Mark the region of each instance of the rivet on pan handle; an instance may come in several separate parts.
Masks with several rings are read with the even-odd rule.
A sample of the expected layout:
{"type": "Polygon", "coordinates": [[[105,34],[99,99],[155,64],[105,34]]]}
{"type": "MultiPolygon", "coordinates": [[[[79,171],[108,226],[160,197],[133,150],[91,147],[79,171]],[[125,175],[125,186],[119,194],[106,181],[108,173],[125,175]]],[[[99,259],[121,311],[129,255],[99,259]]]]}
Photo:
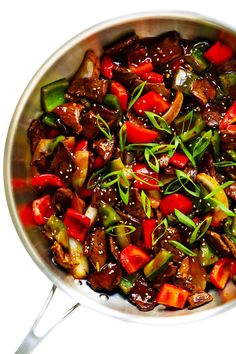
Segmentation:
{"type": "MultiPolygon", "coordinates": [[[[41,324],[41,321],[44,317],[49,306],[52,302],[55,292],[57,288],[55,285],[53,285],[49,294],[41,310],[31,328],[21,344],[15,353],[16,354],[28,354],[32,353],[33,349],[49,334],[52,330],[66,318],[81,304],[77,303],[65,312],[57,319],[55,319],[53,324],[42,333],[44,334],[40,335],[36,334],[37,330],[39,324],[41,324]]],[[[61,307],[61,302],[60,305],[61,307]]]]}

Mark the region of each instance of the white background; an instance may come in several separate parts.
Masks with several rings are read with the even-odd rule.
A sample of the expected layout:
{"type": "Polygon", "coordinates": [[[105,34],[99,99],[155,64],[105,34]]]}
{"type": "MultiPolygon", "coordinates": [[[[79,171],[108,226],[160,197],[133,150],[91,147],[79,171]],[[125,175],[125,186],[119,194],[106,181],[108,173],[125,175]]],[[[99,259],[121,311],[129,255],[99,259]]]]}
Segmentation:
{"type": "MultiPolygon", "coordinates": [[[[236,29],[235,16],[235,2],[226,0],[222,1],[200,0],[163,1],[139,0],[117,1],[89,0],[45,1],[7,0],[1,3],[0,36],[0,145],[2,158],[8,126],[15,107],[20,96],[28,82],[39,67],[56,49],[69,39],[81,31],[98,22],[125,14],[153,10],[186,10],[198,12],[229,24],[236,29]]],[[[81,307],[63,323],[52,332],[35,350],[36,354],[58,353],[81,353],[86,352],[99,354],[122,353],[199,353],[235,353],[235,330],[236,308],[210,319],[186,325],[171,327],[147,327],[123,322],[102,315],[81,307]]],[[[0,215],[1,227],[0,236],[1,240],[0,263],[1,278],[0,299],[0,353],[4,354],[13,353],[28,330],[42,305],[51,286],[50,282],[36,266],[26,252],[16,234],[9,215],[4,194],[3,182],[1,179],[0,188],[0,215]]],[[[74,303],[63,294],[60,299],[61,303],[68,305],[74,303]]]]}

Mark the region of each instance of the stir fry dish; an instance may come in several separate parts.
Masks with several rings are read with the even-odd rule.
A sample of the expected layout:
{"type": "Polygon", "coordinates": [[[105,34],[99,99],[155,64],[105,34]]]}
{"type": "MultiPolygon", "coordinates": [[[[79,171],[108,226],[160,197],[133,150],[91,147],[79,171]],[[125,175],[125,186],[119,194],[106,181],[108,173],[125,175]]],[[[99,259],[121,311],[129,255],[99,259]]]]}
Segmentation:
{"type": "Polygon", "coordinates": [[[98,56],[92,49],[87,51],[75,75],[70,79],[63,78],[49,83],[41,88],[42,115],[32,120],[28,132],[32,156],[31,164],[33,189],[38,193],[32,204],[32,214],[34,222],[41,230],[42,236],[51,239],[50,253],[54,262],[76,279],[87,279],[87,283],[94,291],[111,294],[119,292],[141,311],[149,311],[161,304],[168,308],[178,309],[187,308],[192,309],[212,301],[211,289],[223,290],[228,282],[236,281],[236,59],[232,50],[226,43],[205,39],[185,40],[175,30],[156,37],[139,38],[134,32],[105,47],[102,55],[98,56]]]}

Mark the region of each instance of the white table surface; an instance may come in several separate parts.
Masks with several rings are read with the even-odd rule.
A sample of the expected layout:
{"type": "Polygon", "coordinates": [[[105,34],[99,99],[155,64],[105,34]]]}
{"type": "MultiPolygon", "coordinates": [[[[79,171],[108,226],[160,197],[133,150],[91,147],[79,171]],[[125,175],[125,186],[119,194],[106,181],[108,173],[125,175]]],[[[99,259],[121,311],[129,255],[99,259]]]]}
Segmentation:
{"type": "MultiPolygon", "coordinates": [[[[45,60],[61,45],[79,32],[96,23],[117,16],[135,12],[154,10],[185,10],[198,12],[229,24],[236,29],[235,14],[235,5],[233,1],[190,0],[172,1],[143,0],[135,1],[106,1],[102,0],[94,1],[69,0],[45,1],[7,0],[0,5],[0,64],[0,145],[2,158],[8,126],[15,107],[20,96],[32,76],[45,60]]],[[[80,307],[77,311],[53,331],[35,350],[35,354],[55,353],[60,354],[68,353],[72,354],[86,352],[99,354],[134,353],[200,353],[235,353],[235,333],[236,308],[204,321],[173,327],[153,327],[137,325],[120,321],[91,311],[86,308],[80,307]]],[[[0,236],[1,240],[0,263],[1,274],[0,303],[0,354],[14,353],[29,328],[42,305],[51,287],[51,283],[32,261],[18,238],[10,218],[5,199],[3,182],[1,179],[0,188],[0,213],[1,227],[0,236]]],[[[62,293],[59,300],[68,305],[74,302],[62,293]]]]}

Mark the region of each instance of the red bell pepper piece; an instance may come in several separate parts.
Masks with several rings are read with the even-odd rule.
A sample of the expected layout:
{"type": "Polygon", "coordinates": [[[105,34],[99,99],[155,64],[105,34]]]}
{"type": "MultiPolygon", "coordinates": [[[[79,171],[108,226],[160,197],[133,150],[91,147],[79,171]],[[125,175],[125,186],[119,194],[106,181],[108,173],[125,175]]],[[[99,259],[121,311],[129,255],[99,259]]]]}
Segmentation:
{"type": "Polygon", "coordinates": [[[29,183],[29,180],[26,178],[12,178],[11,180],[11,184],[13,188],[17,190],[18,189],[20,189],[28,187],[29,183]]]}
{"type": "Polygon", "coordinates": [[[90,197],[92,195],[93,191],[92,189],[88,189],[86,188],[86,184],[84,184],[80,189],[78,194],[80,194],[78,195],[82,198],[90,197]]]}
{"type": "Polygon", "coordinates": [[[157,220],[155,219],[144,219],[142,222],[144,238],[144,243],[146,248],[151,249],[152,247],[152,234],[154,230],[157,225],[157,220]]]}
{"type": "Polygon", "coordinates": [[[18,206],[18,211],[19,217],[23,225],[28,228],[34,227],[36,225],[33,214],[32,207],[32,203],[28,203],[26,204],[22,204],[18,206]]]}
{"type": "Polygon", "coordinates": [[[182,194],[174,193],[163,198],[160,202],[160,209],[163,215],[166,216],[173,213],[176,208],[178,210],[185,214],[189,214],[191,213],[193,209],[193,205],[192,201],[183,195],[182,194]]]}
{"type": "Polygon", "coordinates": [[[93,167],[94,170],[98,170],[102,168],[105,164],[105,160],[103,159],[99,156],[97,156],[94,162],[93,167]]]}
{"type": "Polygon", "coordinates": [[[169,109],[170,105],[170,103],[164,99],[161,95],[153,91],[151,91],[146,94],[140,97],[135,103],[133,107],[138,114],[143,115],[145,114],[145,111],[153,111],[153,112],[158,114],[163,113],[169,109]]]}
{"type": "Polygon", "coordinates": [[[180,67],[184,65],[184,59],[182,58],[180,58],[173,61],[173,62],[169,64],[170,69],[174,72],[176,72],[180,67]]]}
{"type": "Polygon", "coordinates": [[[47,194],[40,198],[33,201],[32,205],[33,217],[36,224],[40,225],[44,225],[53,213],[53,210],[51,204],[51,199],[50,195],[47,194]]]}
{"type": "Polygon", "coordinates": [[[133,184],[136,188],[144,190],[159,190],[158,177],[158,173],[155,172],[151,169],[145,164],[140,163],[136,163],[133,167],[133,171],[142,181],[135,179],[133,184]]]}
{"type": "Polygon", "coordinates": [[[139,75],[143,73],[148,72],[153,70],[153,66],[152,61],[150,57],[148,57],[148,54],[145,48],[140,48],[136,50],[135,50],[128,55],[128,63],[129,69],[138,75],[139,75]]]}
{"type": "Polygon", "coordinates": [[[75,149],[75,153],[78,151],[87,151],[88,149],[88,141],[84,139],[82,139],[82,140],[78,142],[75,149]]]}
{"type": "Polygon", "coordinates": [[[49,187],[63,187],[65,186],[62,180],[57,176],[53,174],[43,174],[36,176],[32,177],[32,178],[31,182],[33,187],[39,189],[39,190],[42,189],[49,187]]]}
{"type": "Polygon", "coordinates": [[[120,103],[121,107],[123,111],[127,110],[128,95],[127,91],[123,85],[118,82],[113,80],[110,87],[110,93],[116,96],[117,96],[118,99],[120,103]]]}
{"type": "Polygon", "coordinates": [[[126,127],[126,139],[128,143],[138,144],[139,143],[150,143],[154,141],[157,137],[158,136],[158,132],[150,129],[147,129],[137,125],[130,122],[127,122],[125,123],[126,127]]]}
{"type": "Polygon", "coordinates": [[[188,158],[184,153],[174,152],[173,156],[170,158],[169,163],[175,166],[180,168],[184,168],[186,165],[189,159],[188,158]]]}
{"type": "Polygon", "coordinates": [[[176,308],[181,309],[183,308],[190,294],[188,290],[172,285],[173,284],[164,283],[161,288],[157,296],[157,303],[160,304],[167,306],[176,308]]]}
{"type": "Polygon", "coordinates": [[[216,41],[204,54],[205,58],[206,58],[212,63],[217,66],[219,66],[225,62],[233,57],[233,50],[229,47],[223,43],[219,41],[216,41]]]}
{"type": "Polygon", "coordinates": [[[236,272],[236,261],[235,260],[231,260],[230,272],[230,276],[231,280],[233,278],[235,278],[236,272]]]}
{"type": "Polygon", "coordinates": [[[47,128],[47,138],[49,139],[53,139],[60,135],[61,134],[59,130],[52,128],[47,128]]]}
{"type": "MultiPolygon", "coordinates": [[[[234,126],[230,126],[231,124],[236,122],[236,101],[234,101],[230,108],[227,111],[219,126],[220,130],[225,130],[230,129],[234,126]]],[[[234,130],[233,128],[232,130],[234,130]]]]}
{"type": "Polygon", "coordinates": [[[225,286],[230,276],[231,270],[231,260],[232,259],[224,257],[226,258],[222,258],[215,263],[213,268],[210,274],[210,280],[216,288],[221,290],[224,289],[225,286]]]}
{"type": "Polygon", "coordinates": [[[136,246],[132,245],[129,245],[121,251],[120,256],[120,261],[123,267],[124,267],[128,274],[131,274],[135,272],[139,269],[143,267],[151,258],[147,253],[140,248],[136,246]]]}
{"type": "Polygon", "coordinates": [[[108,55],[104,55],[104,56],[101,63],[101,71],[102,75],[110,79],[112,78],[113,74],[114,62],[113,64],[112,58],[108,55]]]}
{"type": "Polygon", "coordinates": [[[79,197],[77,193],[75,193],[74,192],[73,197],[71,204],[71,208],[77,211],[82,214],[83,213],[84,205],[85,207],[85,202],[79,197]]]}
{"type": "Polygon", "coordinates": [[[145,81],[152,83],[162,83],[164,80],[163,75],[160,74],[152,71],[148,72],[141,73],[140,75],[139,75],[142,80],[145,81]]]}
{"type": "Polygon", "coordinates": [[[90,225],[90,218],[78,212],[78,211],[71,208],[68,208],[66,214],[65,213],[64,224],[66,225],[69,236],[79,240],[81,242],[83,242],[85,238],[90,225]]]}

